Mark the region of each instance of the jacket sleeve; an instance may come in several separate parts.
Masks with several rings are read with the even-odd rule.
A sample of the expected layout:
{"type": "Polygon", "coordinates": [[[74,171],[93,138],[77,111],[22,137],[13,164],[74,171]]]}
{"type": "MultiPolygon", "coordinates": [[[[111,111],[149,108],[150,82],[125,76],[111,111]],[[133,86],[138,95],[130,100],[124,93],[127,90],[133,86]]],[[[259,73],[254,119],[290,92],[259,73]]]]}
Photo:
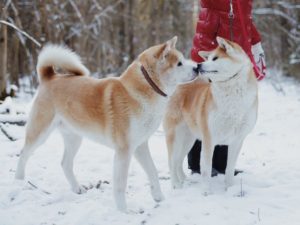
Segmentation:
{"type": "Polygon", "coordinates": [[[201,8],[199,12],[198,22],[197,23],[196,32],[193,39],[193,47],[191,51],[191,59],[196,62],[199,63],[203,61],[204,61],[198,54],[199,51],[209,51],[213,49],[217,46],[216,41],[216,37],[219,24],[219,15],[213,10],[212,10],[205,8],[201,8]]]}
{"type": "Polygon", "coordinates": [[[251,44],[254,45],[260,42],[261,42],[261,38],[259,33],[256,28],[253,22],[252,21],[251,28],[251,35],[252,39],[251,40],[251,44]]]}
{"type": "Polygon", "coordinates": [[[203,58],[198,55],[198,52],[201,50],[196,47],[193,47],[191,51],[191,58],[194,62],[199,63],[203,62],[204,60],[203,58]]]}

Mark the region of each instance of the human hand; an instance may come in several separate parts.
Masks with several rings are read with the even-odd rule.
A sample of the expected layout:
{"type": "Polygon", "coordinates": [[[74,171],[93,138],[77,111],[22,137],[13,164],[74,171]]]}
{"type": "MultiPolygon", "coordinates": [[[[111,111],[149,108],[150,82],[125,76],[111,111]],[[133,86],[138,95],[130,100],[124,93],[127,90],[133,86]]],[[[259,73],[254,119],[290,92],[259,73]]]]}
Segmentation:
{"type": "Polygon", "coordinates": [[[257,75],[257,79],[260,80],[265,77],[266,73],[266,64],[264,51],[262,47],[261,42],[258,43],[252,46],[251,51],[257,67],[260,73],[258,77],[257,75]]]}

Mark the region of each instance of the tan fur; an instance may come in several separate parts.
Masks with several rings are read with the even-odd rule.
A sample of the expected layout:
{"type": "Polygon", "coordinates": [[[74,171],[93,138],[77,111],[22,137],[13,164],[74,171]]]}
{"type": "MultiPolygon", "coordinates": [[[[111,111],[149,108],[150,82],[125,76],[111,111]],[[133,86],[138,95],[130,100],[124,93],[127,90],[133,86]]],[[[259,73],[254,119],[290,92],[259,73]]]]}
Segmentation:
{"type": "MultiPolygon", "coordinates": [[[[169,161],[171,172],[171,181],[174,188],[180,188],[185,177],[181,167],[183,158],[193,144],[196,139],[202,140],[201,172],[203,177],[210,177],[211,165],[213,150],[215,145],[230,144],[230,158],[231,162],[235,163],[237,156],[232,156],[231,152],[239,152],[243,140],[248,133],[253,128],[256,119],[258,99],[257,96],[257,82],[250,61],[246,56],[241,47],[234,43],[221,39],[220,43],[224,42],[233,48],[229,50],[225,47],[221,45],[213,51],[208,53],[204,52],[201,53],[204,58],[210,57],[210,61],[215,61],[214,58],[231,60],[232,64],[242,65],[238,72],[234,72],[227,80],[210,83],[200,80],[178,86],[169,103],[164,120],[164,127],[166,134],[166,139],[168,150],[169,161]],[[241,118],[234,119],[235,113],[223,107],[240,107],[234,103],[235,99],[244,104],[245,110],[241,109],[241,118]],[[235,97],[231,90],[238,87],[237,92],[244,91],[241,96],[235,97]],[[222,136],[225,136],[228,132],[230,135],[223,144],[222,136]],[[218,96],[222,96],[226,101],[221,104],[218,96]],[[241,134],[235,134],[235,127],[241,130],[241,134]],[[216,95],[219,88],[225,95],[216,95]],[[247,74],[241,74],[236,77],[234,74],[243,73],[240,71],[247,71],[247,74]],[[204,163],[210,167],[210,169],[202,168],[204,163]],[[229,118],[232,124],[228,124],[226,119],[229,118]],[[230,129],[231,130],[224,130],[223,126],[230,129]],[[217,122],[223,123],[226,125],[216,124],[217,122]],[[233,135],[239,136],[236,139],[233,135]]],[[[232,181],[232,164],[226,175],[226,181],[229,186],[232,181]]],[[[208,70],[213,71],[214,67],[208,70]]]]}
{"type": "MultiPolygon", "coordinates": [[[[158,51],[157,57],[159,57],[166,45],[160,45],[151,48],[140,56],[140,61],[133,62],[120,78],[108,78],[99,80],[91,77],[84,76],[73,75],[54,74],[52,67],[48,67],[42,68],[40,72],[43,77],[51,77],[51,79],[41,83],[39,90],[39,104],[43,104],[43,111],[48,112],[52,112],[57,109],[62,117],[69,123],[89,132],[95,132],[104,131],[104,134],[113,138],[113,142],[121,149],[126,149],[129,145],[126,134],[129,128],[129,116],[137,117],[141,112],[141,103],[130,94],[133,92],[145,97],[154,104],[156,99],[161,98],[144,79],[140,69],[141,64],[145,65],[151,74],[153,80],[161,87],[159,75],[155,73],[153,68],[158,60],[148,56],[158,51]]],[[[160,74],[165,74],[166,70],[171,69],[178,60],[176,52],[172,51],[169,54],[170,61],[160,74]]],[[[37,114],[34,119],[43,121],[44,114],[37,114]]]]}
{"type": "Polygon", "coordinates": [[[152,161],[147,144],[149,137],[158,127],[162,119],[168,98],[157,93],[145,78],[141,70],[141,65],[146,69],[150,77],[157,86],[168,94],[172,94],[179,83],[188,82],[196,77],[195,64],[187,63],[183,70],[176,66],[180,60],[185,60],[181,53],[175,49],[177,38],[175,37],[165,43],[152,47],[143,52],[127,69],[119,78],[96,79],[88,76],[89,72],[82,63],[78,55],[65,47],[48,45],[40,54],[37,67],[41,83],[31,111],[26,133],[25,144],[18,164],[16,179],[23,179],[26,164],[30,155],[38,146],[44,142],[53,128],[58,127],[63,135],[65,146],[65,151],[62,163],[65,175],[75,193],[81,193],[86,190],[79,185],[73,173],[73,160],[80,146],[82,137],[86,137],[115,149],[114,166],[114,193],[117,206],[119,210],[126,210],[125,191],[127,180],[127,174],[131,157],[134,154],[146,172],[151,184],[151,192],[154,200],[159,201],[163,199],[155,167],[152,161]],[[61,66],[65,73],[59,74],[52,68],[61,66]],[[171,71],[180,71],[180,76],[175,78],[171,71]]]}
{"type": "Polygon", "coordinates": [[[129,123],[128,119],[129,115],[138,115],[138,111],[140,106],[138,102],[132,97],[128,93],[126,89],[119,79],[111,78],[100,80],[89,77],[65,76],[56,76],[54,79],[45,84],[41,85],[40,90],[46,89],[45,93],[51,96],[48,108],[54,107],[67,122],[89,132],[95,132],[104,131],[105,135],[112,137],[117,146],[128,146],[126,139],[126,130],[128,130],[129,123]]]}

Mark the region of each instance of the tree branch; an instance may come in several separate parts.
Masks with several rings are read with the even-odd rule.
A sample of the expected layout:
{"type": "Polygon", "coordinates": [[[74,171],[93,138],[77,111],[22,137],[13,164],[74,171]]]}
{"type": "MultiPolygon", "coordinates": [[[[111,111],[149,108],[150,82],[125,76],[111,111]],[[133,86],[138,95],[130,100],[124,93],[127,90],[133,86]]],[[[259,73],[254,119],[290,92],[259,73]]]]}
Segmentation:
{"type": "Polygon", "coordinates": [[[279,10],[271,8],[261,8],[253,10],[253,13],[257,15],[274,15],[279,16],[285,19],[290,23],[295,26],[299,25],[298,24],[297,20],[283,12],[279,10]]]}
{"type": "Polygon", "coordinates": [[[20,29],[12,23],[2,20],[0,20],[0,24],[1,23],[13,28],[25,36],[32,41],[39,47],[41,47],[41,44],[34,38],[24,31],[20,29]]]}
{"type": "Polygon", "coordinates": [[[5,136],[11,141],[16,141],[17,139],[8,134],[8,133],[0,123],[0,129],[5,136]]]}

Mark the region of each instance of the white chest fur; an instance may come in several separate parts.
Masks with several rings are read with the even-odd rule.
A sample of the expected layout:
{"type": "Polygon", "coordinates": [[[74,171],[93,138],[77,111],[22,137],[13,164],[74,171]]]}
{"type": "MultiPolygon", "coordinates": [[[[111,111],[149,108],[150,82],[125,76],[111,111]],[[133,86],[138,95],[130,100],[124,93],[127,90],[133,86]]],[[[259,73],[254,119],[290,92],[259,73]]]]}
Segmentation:
{"type": "Polygon", "coordinates": [[[134,143],[135,147],[136,147],[144,142],[149,139],[149,138],[158,128],[161,122],[164,115],[167,104],[167,98],[163,97],[159,97],[158,101],[154,104],[149,103],[144,101],[142,104],[142,112],[140,112],[140,116],[131,119],[130,126],[130,138],[131,142],[129,143],[134,143]]]}
{"type": "Polygon", "coordinates": [[[230,144],[235,138],[239,137],[244,138],[252,129],[256,121],[257,104],[255,103],[257,96],[256,88],[253,88],[253,86],[242,79],[231,83],[233,84],[222,84],[212,85],[212,92],[214,100],[216,107],[209,115],[209,123],[210,129],[213,134],[214,141],[218,144],[230,144]]]}

